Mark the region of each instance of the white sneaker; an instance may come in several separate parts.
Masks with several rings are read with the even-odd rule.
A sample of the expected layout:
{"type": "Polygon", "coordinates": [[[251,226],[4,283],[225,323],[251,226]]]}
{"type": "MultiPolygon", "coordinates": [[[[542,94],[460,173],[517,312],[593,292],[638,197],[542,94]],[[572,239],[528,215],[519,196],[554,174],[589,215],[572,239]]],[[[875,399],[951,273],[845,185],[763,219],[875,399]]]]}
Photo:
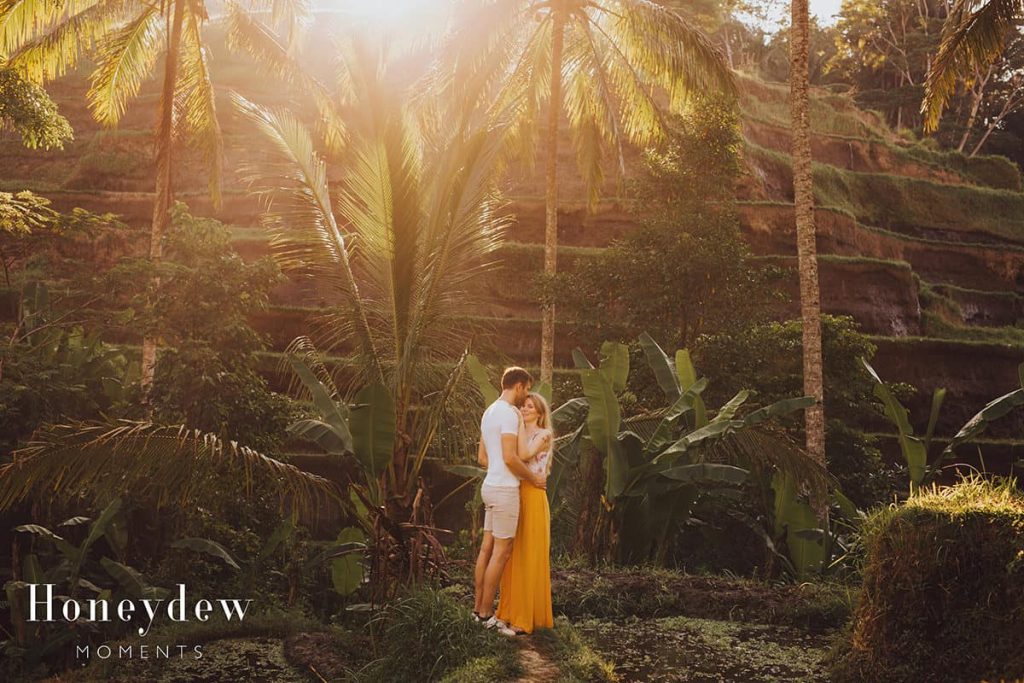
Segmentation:
{"type": "Polygon", "coordinates": [[[511,637],[515,637],[521,634],[507,626],[504,627],[498,629],[498,633],[505,636],[511,637]]]}
{"type": "Polygon", "coordinates": [[[503,629],[508,629],[508,625],[497,617],[493,615],[483,622],[484,628],[489,629],[495,629],[499,630],[499,632],[503,629]]]}

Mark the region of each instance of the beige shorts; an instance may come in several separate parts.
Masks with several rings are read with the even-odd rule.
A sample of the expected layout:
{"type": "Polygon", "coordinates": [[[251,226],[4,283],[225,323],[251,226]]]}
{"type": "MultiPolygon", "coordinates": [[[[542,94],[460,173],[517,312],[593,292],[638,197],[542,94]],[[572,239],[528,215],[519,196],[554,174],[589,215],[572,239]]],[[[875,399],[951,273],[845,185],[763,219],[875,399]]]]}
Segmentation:
{"type": "Polygon", "coordinates": [[[494,486],[483,484],[481,490],[481,495],[485,510],[483,530],[491,532],[494,537],[500,539],[509,539],[515,537],[520,511],[520,492],[518,486],[494,486]]]}

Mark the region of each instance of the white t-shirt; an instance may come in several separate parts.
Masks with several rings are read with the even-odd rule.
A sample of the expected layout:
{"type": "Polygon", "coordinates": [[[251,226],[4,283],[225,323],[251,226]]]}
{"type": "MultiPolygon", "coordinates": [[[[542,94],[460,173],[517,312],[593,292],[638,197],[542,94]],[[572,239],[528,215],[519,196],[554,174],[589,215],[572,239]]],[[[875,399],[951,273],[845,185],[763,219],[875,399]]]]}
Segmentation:
{"type": "Polygon", "coordinates": [[[504,400],[499,398],[486,409],[481,420],[481,433],[488,461],[488,471],[483,483],[492,486],[498,486],[519,487],[520,479],[510,471],[503,458],[502,439],[502,434],[518,434],[519,417],[513,406],[504,400]]]}

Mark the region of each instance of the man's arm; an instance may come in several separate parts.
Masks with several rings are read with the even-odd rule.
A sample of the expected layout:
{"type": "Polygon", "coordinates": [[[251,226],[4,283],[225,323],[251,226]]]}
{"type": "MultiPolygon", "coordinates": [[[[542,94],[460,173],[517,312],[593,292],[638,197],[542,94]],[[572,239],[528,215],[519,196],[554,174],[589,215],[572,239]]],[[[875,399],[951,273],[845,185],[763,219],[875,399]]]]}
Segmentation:
{"type": "Polygon", "coordinates": [[[488,468],[488,459],[485,446],[483,440],[482,435],[479,442],[477,459],[478,463],[481,467],[488,468]]]}
{"type": "Polygon", "coordinates": [[[546,484],[546,477],[540,477],[532,473],[528,468],[524,462],[519,459],[517,450],[518,444],[518,434],[501,434],[503,460],[511,472],[522,479],[526,479],[539,488],[545,488],[546,484]]]}

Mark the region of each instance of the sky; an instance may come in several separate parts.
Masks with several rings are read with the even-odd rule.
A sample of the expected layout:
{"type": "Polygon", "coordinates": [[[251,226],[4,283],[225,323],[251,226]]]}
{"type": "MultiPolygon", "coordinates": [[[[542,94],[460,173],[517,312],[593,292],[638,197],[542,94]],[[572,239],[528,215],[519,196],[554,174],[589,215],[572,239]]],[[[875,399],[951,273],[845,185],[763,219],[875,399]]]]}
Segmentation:
{"type": "Polygon", "coordinates": [[[823,24],[830,24],[834,22],[834,16],[839,10],[841,4],[841,0],[810,0],[810,13],[817,16],[823,24]]]}
{"type": "MultiPolygon", "coordinates": [[[[315,4],[329,6],[354,18],[376,24],[413,26],[422,25],[425,21],[436,20],[440,9],[447,5],[443,0],[320,0],[315,4]]],[[[823,25],[833,24],[840,7],[842,0],[809,0],[811,14],[817,16],[823,25]]],[[[766,27],[770,31],[782,25],[788,24],[788,3],[780,0],[776,3],[778,8],[778,24],[766,27]]]]}

